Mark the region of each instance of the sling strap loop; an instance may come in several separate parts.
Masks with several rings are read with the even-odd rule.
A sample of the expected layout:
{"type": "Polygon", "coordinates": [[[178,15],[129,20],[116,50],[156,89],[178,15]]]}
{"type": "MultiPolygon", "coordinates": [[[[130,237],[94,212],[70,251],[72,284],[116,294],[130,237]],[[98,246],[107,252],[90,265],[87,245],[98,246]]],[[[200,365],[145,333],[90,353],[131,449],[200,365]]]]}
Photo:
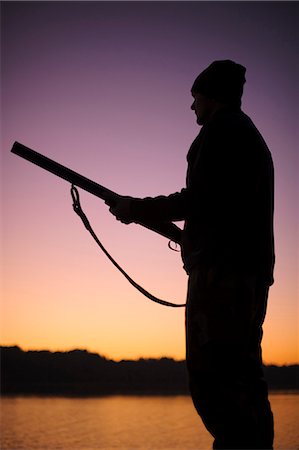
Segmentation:
{"type": "Polygon", "coordinates": [[[154,302],[158,303],[164,306],[173,307],[183,307],[187,305],[183,304],[177,304],[166,301],[158,298],[150,293],[132,279],[120,266],[108,252],[103,245],[95,233],[91,226],[87,217],[81,207],[79,193],[76,187],[72,183],[71,190],[71,194],[73,202],[73,208],[76,213],[81,219],[85,227],[89,232],[95,241],[104,253],[112,263],[123,275],[129,282],[129,283],[150,300],[154,302]]]}

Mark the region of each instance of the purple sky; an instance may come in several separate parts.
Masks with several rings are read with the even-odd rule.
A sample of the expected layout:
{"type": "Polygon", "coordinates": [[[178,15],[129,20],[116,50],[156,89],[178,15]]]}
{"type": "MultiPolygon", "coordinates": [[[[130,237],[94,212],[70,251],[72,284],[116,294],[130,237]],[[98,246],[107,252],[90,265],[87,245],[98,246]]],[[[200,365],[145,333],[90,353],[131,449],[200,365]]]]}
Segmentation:
{"type": "MultiPolygon", "coordinates": [[[[143,300],[98,252],[73,213],[67,184],[9,153],[12,143],[17,140],[122,194],[137,196],[167,194],[181,189],[185,184],[186,153],[198,131],[191,105],[190,87],[196,75],[215,59],[233,59],[247,67],[243,109],[253,120],[263,135],[272,153],[276,172],[276,203],[275,220],[277,261],[275,283],[271,291],[269,311],[265,328],[265,359],[274,362],[289,362],[298,359],[298,203],[298,4],[293,2],[2,2],[2,133],[1,137],[4,276],[2,309],[5,323],[1,339],[4,344],[18,344],[26,348],[60,348],[83,347],[115,357],[155,356],[163,354],[184,358],[184,312],[164,310],[143,300]]],[[[163,298],[181,303],[185,300],[186,279],[179,256],[167,250],[167,241],[135,226],[125,227],[115,221],[101,201],[82,192],[82,203],[92,222],[113,254],[139,282],[163,298]]]]}

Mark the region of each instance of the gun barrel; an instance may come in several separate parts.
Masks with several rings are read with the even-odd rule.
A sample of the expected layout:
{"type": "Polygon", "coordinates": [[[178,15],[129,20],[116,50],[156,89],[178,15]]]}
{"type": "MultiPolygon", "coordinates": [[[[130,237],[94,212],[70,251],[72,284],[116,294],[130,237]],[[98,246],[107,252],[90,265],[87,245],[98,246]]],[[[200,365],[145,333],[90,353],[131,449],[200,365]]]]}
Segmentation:
{"type": "MultiPolygon", "coordinates": [[[[15,142],[11,150],[11,152],[40,167],[69,182],[108,202],[111,206],[120,196],[120,195],[93,181],[41,154],[29,148],[18,142],[15,142]]],[[[181,231],[177,226],[170,222],[164,223],[149,223],[137,222],[141,225],[175,242],[180,244],[181,236],[181,231]]]]}
{"type": "Polygon", "coordinates": [[[29,148],[18,142],[15,142],[11,150],[11,152],[38,166],[71,183],[104,200],[112,200],[120,196],[112,191],[89,179],[72,170],[41,154],[29,148]]]}

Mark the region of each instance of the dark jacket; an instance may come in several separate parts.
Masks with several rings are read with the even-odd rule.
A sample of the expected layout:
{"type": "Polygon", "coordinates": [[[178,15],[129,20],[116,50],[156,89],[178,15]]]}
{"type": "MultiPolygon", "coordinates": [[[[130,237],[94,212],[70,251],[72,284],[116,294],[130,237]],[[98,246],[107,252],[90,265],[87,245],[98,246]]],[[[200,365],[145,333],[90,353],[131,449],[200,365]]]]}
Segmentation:
{"type": "Polygon", "coordinates": [[[273,164],[270,152],[261,135],[249,117],[240,110],[226,108],[217,112],[208,123],[204,125],[191,146],[187,156],[188,165],[186,187],[180,192],[167,196],[133,200],[132,205],[134,220],[165,222],[170,221],[185,220],[181,246],[185,269],[189,273],[193,266],[199,263],[220,264],[229,265],[238,269],[249,271],[262,277],[269,285],[273,283],[274,251],[273,225],[274,189],[274,175],[273,164]]]}

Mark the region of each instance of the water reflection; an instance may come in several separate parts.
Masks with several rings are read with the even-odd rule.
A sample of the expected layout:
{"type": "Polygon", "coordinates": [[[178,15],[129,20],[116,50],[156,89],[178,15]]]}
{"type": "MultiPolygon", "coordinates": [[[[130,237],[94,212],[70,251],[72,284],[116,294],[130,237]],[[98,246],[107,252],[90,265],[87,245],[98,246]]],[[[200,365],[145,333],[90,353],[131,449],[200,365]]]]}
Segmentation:
{"type": "MultiPolygon", "coordinates": [[[[190,398],[186,396],[156,397],[115,396],[96,398],[24,397],[2,398],[1,418],[3,428],[1,449],[6,450],[77,450],[116,449],[120,450],[147,449],[156,450],[185,449],[211,449],[212,439],[202,424],[195,412],[190,398]]],[[[293,450],[298,450],[299,432],[297,425],[299,420],[298,405],[299,395],[285,395],[279,394],[271,396],[271,402],[276,421],[276,433],[275,448],[293,450]]]]}

